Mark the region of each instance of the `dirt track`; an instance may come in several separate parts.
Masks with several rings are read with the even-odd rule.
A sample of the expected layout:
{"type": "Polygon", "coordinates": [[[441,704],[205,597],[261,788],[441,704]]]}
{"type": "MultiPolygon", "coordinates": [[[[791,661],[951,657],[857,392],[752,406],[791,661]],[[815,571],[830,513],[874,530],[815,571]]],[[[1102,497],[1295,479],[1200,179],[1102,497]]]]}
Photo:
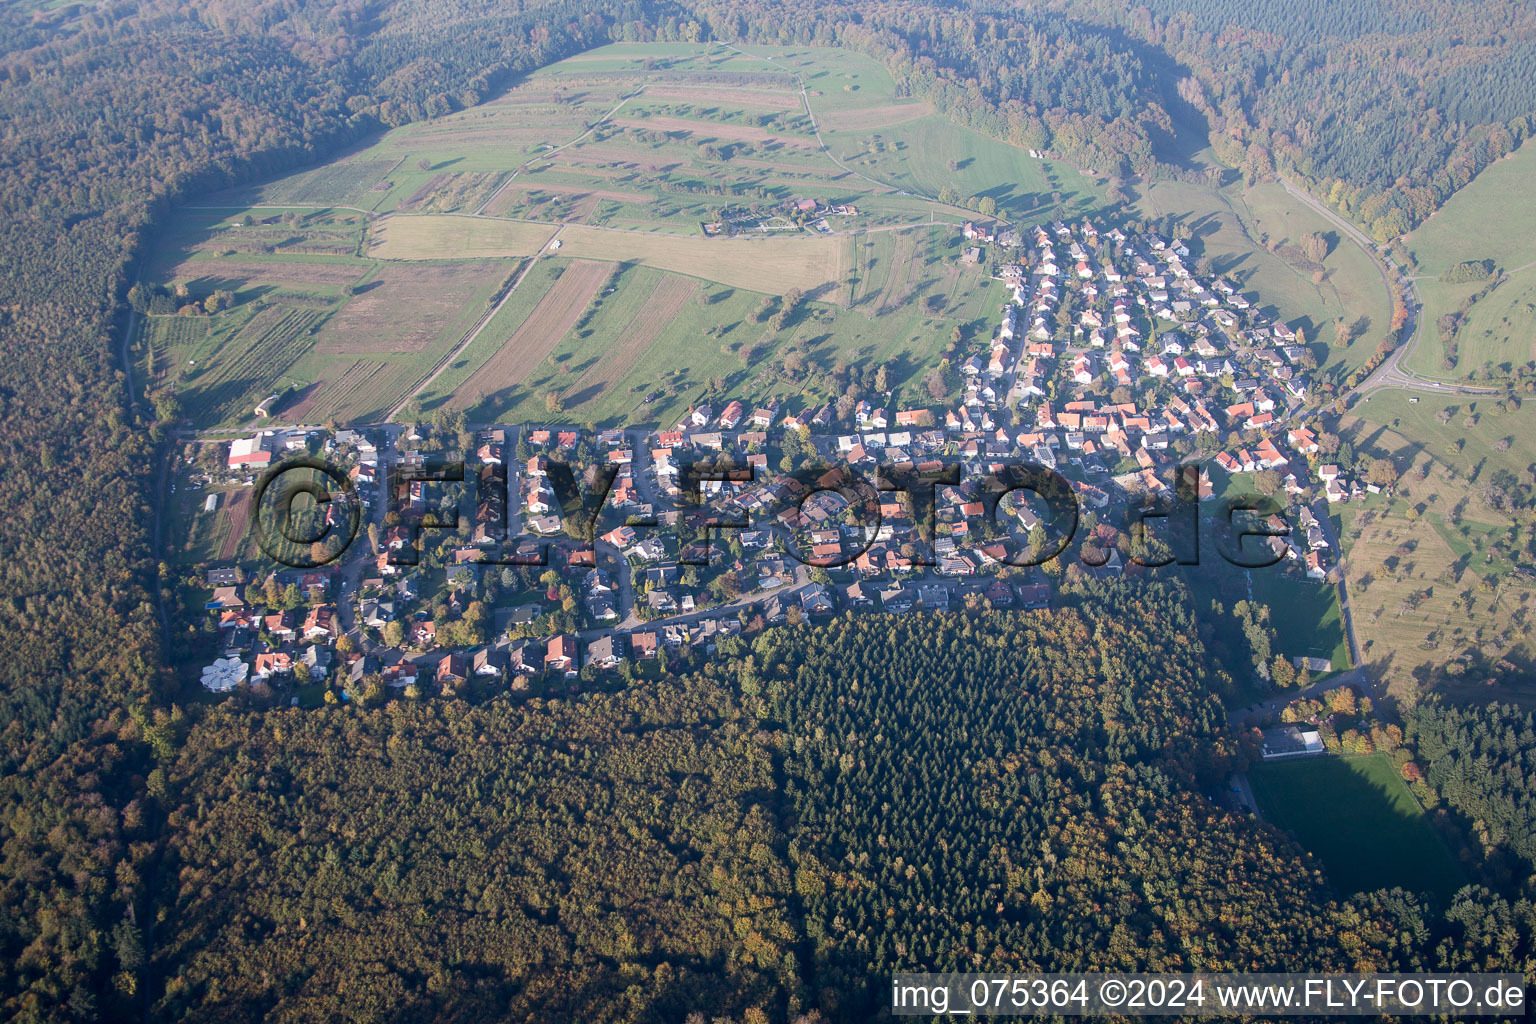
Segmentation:
{"type": "Polygon", "coordinates": [[[488,360],[455,390],[449,404],[454,407],[463,408],[473,404],[478,396],[487,395],[520,383],[554,350],[580,317],[612,271],[612,264],[578,260],[572,262],[524,321],[488,360]]]}

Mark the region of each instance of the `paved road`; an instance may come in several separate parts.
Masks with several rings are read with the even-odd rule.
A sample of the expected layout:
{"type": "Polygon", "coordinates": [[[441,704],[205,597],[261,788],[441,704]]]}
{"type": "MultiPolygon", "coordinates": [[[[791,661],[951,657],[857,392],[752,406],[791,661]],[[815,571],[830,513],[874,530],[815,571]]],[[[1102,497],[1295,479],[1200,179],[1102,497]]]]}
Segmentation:
{"type": "Polygon", "coordinates": [[[1342,234],[1363,251],[1376,265],[1388,294],[1390,308],[1397,308],[1398,284],[1394,282],[1394,277],[1405,283],[1409,300],[1405,303],[1408,320],[1402,327],[1408,336],[1353,392],[1363,399],[1378,390],[1388,388],[1465,395],[1497,394],[1498,388],[1430,380],[1406,368],[1404,362],[1418,342],[1422,329],[1422,305],[1414,279],[1406,277],[1390,258],[1379,254],[1372,240],[1340,215],[1282,176],[1279,181],[1288,193],[1338,228],[1342,234]]]}
{"type": "Polygon", "coordinates": [[[342,592],[337,603],[340,631],[359,642],[361,629],[356,617],[362,580],[366,571],[375,564],[376,554],[367,540],[367,526],[371,521],[382,532],[389,505],[389,498],[383,487],[391,479],[396,458],[395,440],[401,430],[397,427],[385,427],[386,442],[379,453],[378,481],[371,511],[352,545],[340,570],[342,592]]]}

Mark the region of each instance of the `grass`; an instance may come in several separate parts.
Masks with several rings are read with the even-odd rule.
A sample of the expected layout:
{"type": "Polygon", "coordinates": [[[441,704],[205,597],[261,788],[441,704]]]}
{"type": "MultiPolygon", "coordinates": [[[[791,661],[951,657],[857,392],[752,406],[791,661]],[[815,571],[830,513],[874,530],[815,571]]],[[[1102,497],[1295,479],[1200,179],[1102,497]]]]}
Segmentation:
{"type": "Polygon", "coordinates": [[[499,219],[493,220],[461,215],[409,215],[395,214],[380,220],[372,231],[370,255],[378,259],[401,260],[452,259],[502,259],[532,256],[541,250],[555,234],[554,226],[499,219]]]}
{"type": "Polygon", "coordinates": [[[1196,254],[1210,259],[1213,272],[1230,278],[1258,300],[1261,311],[1300,330],[1311,345],[1321,367],[1353,368],[1366,362],[1391,321],[1387,291],[1369,258],[1349,241],[1336,238],[1323,264],[1327,274],[1321,283],[1313,281],[1313,270],[1304,263],[1293,262],[1260,244],[1261,233],[1280,243],[1292,243],[1311,230],[1333,237],[1326,223],[1276,185],[1244,190],[1236,185],[1221,189],[1190,183],[1158,182],[1145,188],[1136,205],[1143,214],[1157,219],[1170,214],[1191,229],[1197,241],[1196,254]],[[1363,329],[1344,350],[1332,346],[1333,322],[1341,317],[1363,329]]]}
{"type": "Polygon", "coordinates": [[[1027,223],[1076,213],[1103,204],[1102,191],[1091,179],[1064,164],[1054,164],[1031,158],[1026,151],[979,133],[963,129],[937,114],[872,130],[857,127],[845,133],[825,132],[828,148],[849,167],[905,189],[936,196],[945,185],[952,185],[963,198],[973,195],[989,196],[996,202],[1000,217],[1027,223]]]}
{"type": "Polygon", "coordinates": [[[1536,456],[1527,440],[1536,436],[1536,407],[1528,403],[1516,409],[1501,410],[1496,395],[1485,398],[1460,396],[1412,395],[1402,392],[1383,392],[1355,408],[1356,415],[1341,419],[1341,428],[1359,449],[1362,442],[1374,450],[1399,460],[1399,469],[1422,454],[1476,482],[1486,482],[1490,475],[1501,470],[1519,477],[1536,456]],[[1511,441],[1506,451],[1496,450],[1500,441],[1511,441]],[[1450,414],[1442,424],[1442,413],[1450,414]]]}
{"type": "Polygon", "coordinates": [[[900,400],[915,397],[921,374],[938,363],[957,325],[968,338],[989,330],[1005,295],[979,268],[959,267],[955,224],[969,214],[924,198],[951,183],[963,194],[985,194],[1020,221],[1093,211],[1105,204],[1100,181],[953,124],[920,102],[898,98],[890,72],[865,56],[829,48],[614,44],[540,70],[497,98],[470,110],[389,131],[330,164],[224,195],[179,216],[156,263],[204,286],[229,284],[244,304],[256,298],[319,311],[306,352],[283,351],[235,394],[213,403],[183,371],[247,358],[246,307],[211,319],[203,333],[145,331],[147,378],[182,382],[184,406],[201,426],[241,422],[251,404],[280,383],[296,388],[278,418],[367,420],[409,395],[485,309],[483,288],[443,309],[408,284],[431,267],[485,265],[497,285],[517,258],[538,263],[487,330],[457,357],[422,398],[424,408],[471,402],[473,418],[545,418],[544,391],[564,392],[572,421],[671,420],[718,379],[746,401],[778,397],[795,406],[823,403],[840,391],[829,373],[836,362],[883,367],[900,400]],[[473,378],[551,288],[554,269],[573,260],[607,261],[628,267],[617,293],[595,299],[589,315],[534,354],[535,370],[504,382],[473,378]],[[835,233],[706,239],[698,228],[729,204],[772,205],[805,196],[857,204],[857,216],[832,219],[835,233]],[[749,316],[763,297],[793,289],[812,299],[796,322],[775,333],[749,316]],[[659,304],[646,298],[680,276],[696,282],[714,301],[659,304]],[[813,145],[796,77],[804,78],[810,106],[851,173],[813,145]]]}
{"type": "Polygon", "coordinates": [[[1448,379],[1464,378],[1491,365],[1497,374],[1504,364],[1522,365],[1534,357],[1529,341],[1536,332],[1536,310],[1531,279],[1536,276],[1536,211],[1529,202],[1511,202],[1510,197],[1522,195],[1536,170],[1536,146],[1526,145],[1488,168],[1457,193],[1407,238],[1407,243],[1417,266],[1417,286],[1425,307],[1420,342],[1408,360],[1409,368],[1426,375],[1448,379]],[[1466,297],[1480,290],[1481,284],[1446,284],[1437,278],[1457,262],[1491,259],[1511,278],[1473,306],[1469,323],[1457,334],[1458,360],[1454,369],[1444,367],[1445,345],[1436,323],[1441,314],[1455,311],[1466,297]]]}
{"type": "Polygon", "coordinates": [[[1377,496],[1340,518],[1356,628],[1365,662],[1400,698],[1431,688],[1457,699],[1510,701],[1536,706],[1536,686],[1520,671],[1504,670],[1489,678],[1461,671],[1485,658],[1522,661],[1532,656],[1528,617],[1533,588],[1511,572],[1531,562],[1533,538],[1517,519],[1490,506],[1482,497],[1485,486],[1504,484],[1522,475],[1531,456],[1516,444],[1503,453],[1493,448],[1497,439],[1530,437],[1532,412],[1522,409],[1501,414],[1491,401],[1424,397],[1416,404],[1403,394],[1386,392],[1362,407],[1363,417],[1344,418],[1338,430],[1360,453],[1391,458],[1404,475],[1394,497],[1377,496]],[[1452,413],[1447,423],[1440,423],[1440,412],[1452,413]]]}
{"type": "Polygon", "coordinates": [[[846,237],[836,236],[709,239],[701,235],[684,237],[631,232],[617,232],[573,224],[561,230],[562,255],[574,258],[603,259],[644,265],[731,286],[778,294],[797,288],[806,293],[839,288],[848,264],[846,237]]]}
{"type": "MultiPolygon", "coordinates": [[[[231,561],[223,556],[230,546],[228,540],[233,524],[231,516],[233,500],[246,492],[241,488],[219,489],[193,489],[183,474],[177,474],[177,492],[168,496],[169,527],[165,554],[172,563],[185,566],[223,564],[231,561]],[[204,511],[204,502],[209,494],[218,494],[218,507],[212,512],[204,511]]],[[[248,542],[238,544],[239,555],[234,561],[245,561],[254,551],[254,545],[248,542]]],[[[247,525],[242,515],[242,527],[247,525]]]]}
{"type": "Polygon", "coordinates": [[[1308,579],[1306,575],[1278,566],[1252,570],[1253,592],[1255,599],[1269,607],[1277,638],[1278,652],[1290,658],[1301,656],[1329,658],[1335,672],[1350,667],[1349,649],[1343,626],[1337,587],[1327,582],[1308,579]]]}
{"type": "Polygon", "coordinates": [[[1294,835],[1300,844],[1320,861],[1331,881],[1344,894],[1396,886],[1433,895],[1444,902],[1465,882],[1465,876],[1384,753],[1360,757],[1321,757],[1258,764],[1248,775],[1264,817],[1294,835]]]}

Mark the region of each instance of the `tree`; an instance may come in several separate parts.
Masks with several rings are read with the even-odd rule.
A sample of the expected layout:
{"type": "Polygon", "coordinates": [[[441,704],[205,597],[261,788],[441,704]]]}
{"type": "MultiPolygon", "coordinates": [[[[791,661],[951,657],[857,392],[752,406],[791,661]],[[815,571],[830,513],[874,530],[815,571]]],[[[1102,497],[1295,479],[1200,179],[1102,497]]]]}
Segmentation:
{"type": "Polygon", "coordinates": [[[1354,337],[1354,328],[1341,317],[1334,322],[1334,343],[1335,347],[1343,348],[1348,346],[1354,337]]]}
{"type": "Polygon", "coordinates": [[[1321,263],[1327,255],[1329,250],[1327,239],[1318,232],[1310,232],[1302,238],[1302,249],[1308,260],[1317,263],[1321,263]]]}
{"type": "Polygon", "coordinates": [[[403,623],[398,620],[392,620],[385,623],[383,630],[383,638],[385,645],[393,648],[401,646],[404,640],[405,632],[403,623]]]}

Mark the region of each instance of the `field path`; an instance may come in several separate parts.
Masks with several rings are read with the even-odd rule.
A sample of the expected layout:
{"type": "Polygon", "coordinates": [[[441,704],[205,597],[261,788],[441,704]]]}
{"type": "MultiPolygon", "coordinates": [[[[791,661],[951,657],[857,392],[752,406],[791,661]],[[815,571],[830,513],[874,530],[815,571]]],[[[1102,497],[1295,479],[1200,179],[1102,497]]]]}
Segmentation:
{"type": "MultiPolygon", "coordinates": [[[[485,314],[437,364],[429,374],[408,394],[389,410],[385,417],[386,421],[394,422],[400,410],[412,399],[429,387],[464,349],[473,342],[508,301],[538,260],[538,256],[529,258],[507,288],[501,299],[492,307],[485,314]]],[[[551,241],[557,238],[561,232],[557,229],[551,241]]]]}
{"type": "Polygon", "coordinates": [[[593,260],[573,260],[524,320],[483,364],[476,368],[454,392],[446,404],[451,408],[462,408],[479,400],[469,401],[475,385],[489,383],[501,388],[519,384],[555,349],[580,318],[613,271],[615,264],[593,260]]]}
{"type": "Polygon", "coordinates": [[[595,130],[615,115],[628,101],[641,93],[646,87],[642,84],[620,98],[616,105],[592,122],[586,129],[573,139],[552,149],[542,150],[515,168],[475,213],[482,214],[496,201],[501,194],[520,172],[531,164],[545,159],[584,140],[595,130]]]}

